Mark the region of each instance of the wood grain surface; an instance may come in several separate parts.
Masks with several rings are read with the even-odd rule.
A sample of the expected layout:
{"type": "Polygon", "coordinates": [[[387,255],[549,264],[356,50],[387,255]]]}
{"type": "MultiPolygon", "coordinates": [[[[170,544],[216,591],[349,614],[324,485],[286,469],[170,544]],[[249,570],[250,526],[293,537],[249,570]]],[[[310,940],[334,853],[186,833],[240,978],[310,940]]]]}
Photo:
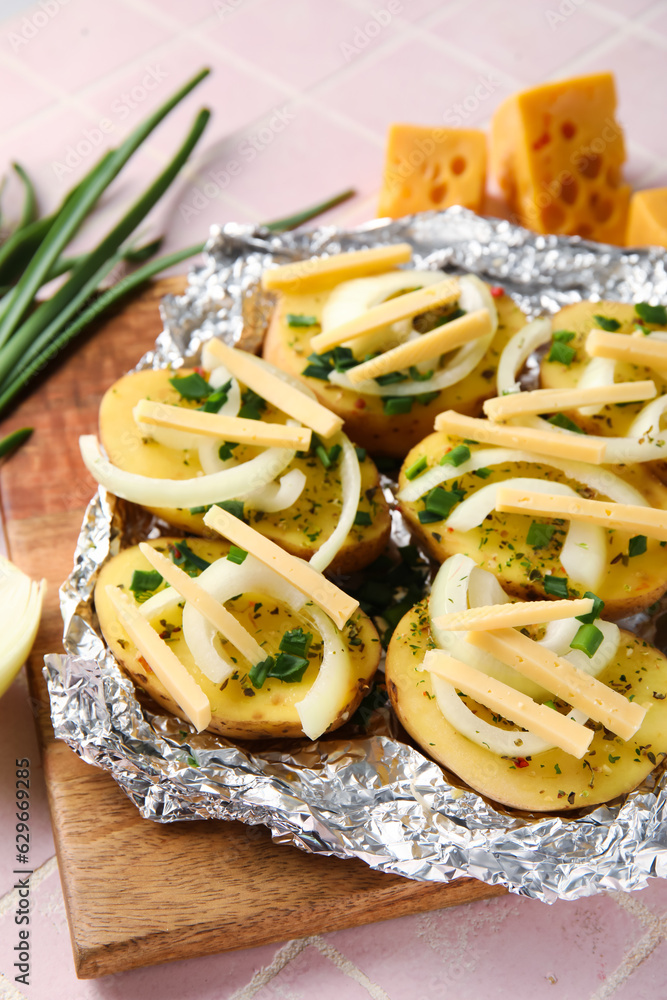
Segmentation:
{"type": "Polygon", "coordinates": [[[0,429],[0,435],[27,424],[35,427],[34,436],[11,460],[0,466],[0,496],[5,545],[12,560],[35,578],[45,576],[50,584],[45,614],[28,667],[77,974],[89,978],[156,963],[199,956],[343,928],[502,894],[504,890],[464,878],[448,885],[426,884],[372,871],[360,861],[311,856],[291,847],[273,845],[268,831],[232,822],[200,822],[159,825],[145,820],[108,774],[83,763],[66,745],[53,739],[46,687],[41,671],[44,653],[62,651],[57,588],[69,572],[83,511],[96,487],[79,458],[78,434],[96,432],[99,401],[108,385],[135,364],[162,328],[157,307],[162,294],[181,290],[185,280],[172,278],[156,283],[105,322],[43,382],[0,429]]]}

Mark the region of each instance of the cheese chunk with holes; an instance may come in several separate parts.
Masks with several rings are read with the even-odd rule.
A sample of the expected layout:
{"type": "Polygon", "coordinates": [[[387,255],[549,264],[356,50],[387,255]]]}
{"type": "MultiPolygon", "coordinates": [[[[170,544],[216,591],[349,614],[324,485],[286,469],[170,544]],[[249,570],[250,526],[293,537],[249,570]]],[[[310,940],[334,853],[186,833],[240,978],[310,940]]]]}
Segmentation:
{"type": "Polygon", "coordinates": [[[429,127],[398,123],[389,127],[384,174],[377,215],[396,218],[417,212],[446,208],[458,204],[480,214],[484,195],[486,171],[486,137],[483,131],[429,127]]]}
{"type": "Polygon", "coordinates": [[[635,192],[631,197],[628,223],[625,242],[627,246],[656,246],[667,247],[667,188],[656,188],[635,192]]]}
{"type": "Polygon", "coordinates": [[[622,129],[615,118],[616,94],[612,73],[602,73],[542,85],[512,96],[500,106],[493,117],[490,162],[492,172],[522,224],[540,233],[563,233],[615,244],[624,243],[630,192],[630,187],[622,182],[621,170],[626,156],[622,129]]]}

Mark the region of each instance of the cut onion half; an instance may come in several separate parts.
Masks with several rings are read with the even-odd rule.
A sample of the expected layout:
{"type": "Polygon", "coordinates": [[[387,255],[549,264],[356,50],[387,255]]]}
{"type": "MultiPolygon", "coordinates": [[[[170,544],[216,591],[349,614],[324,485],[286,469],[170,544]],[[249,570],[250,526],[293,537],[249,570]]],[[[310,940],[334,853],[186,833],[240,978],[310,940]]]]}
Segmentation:
{"type": "Polygon", "coordinates": [[[46,581],[36,582],[7,559],[0,555],[0,628],[2,636],[2,650],[0,654],[0,696],[8,689],[32,649],[40,623],[44,597],[46,590],[46,581]]]}

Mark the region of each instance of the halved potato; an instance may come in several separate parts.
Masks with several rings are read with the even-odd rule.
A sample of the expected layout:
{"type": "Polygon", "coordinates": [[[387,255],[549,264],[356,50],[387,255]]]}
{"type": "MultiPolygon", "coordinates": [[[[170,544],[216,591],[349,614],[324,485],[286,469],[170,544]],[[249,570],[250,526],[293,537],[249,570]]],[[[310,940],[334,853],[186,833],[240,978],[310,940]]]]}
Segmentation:
{"type": "Polygon", "coordinates": [[[289,327],[287,320],[288,314],[301,314],[320,318],[329,292],[325,291],[279,295],[265,340],[263,352],[264,358],[286,372],[300,377],[316,394],[319,401],[344,419],[346,432],[351,439],[375,455],[401,458],[414,444],[431,431],[437,414],[449,408],[474,417],[481,414],[484,400],[495,395],[495,380],[499,357],[508,341],[526,322],[525,316],[509,297],[502,295],[494,300],[499,313],[499,327],[490,348],[475,369],[462,381],[440,391],[436,398],[424,405],[415,399],[410,413],[387,416],[384,412],[382,397],[360,393],[316,378],[302,376],[312,350],[311,338],[321,331],[319,327],[289,327]]]}
{"type": "MultiPolygon", "coordinates": [[[[321,649],[320,636],[314,635],[309,654],[310,664],[299,683],[287,683],[269,677],[258,690],[246,679],[250,664],[228,644],[229,654],[238,658],[239,671],[221,687],[210,681],[197,666],[181,632],[182,609],[178,608],[168,617],[152,623],[167,638],[172,649],[209,698],[212,711],[210,730],[233,739],[257,739],[273,737],[302,737],[303,733],[295,704],[305,697],[317,675],[321,649]]],[[[94,597],[100,628],[113,654],[136,685],[144,690],[161,706],[178,717],[185,718],[182,711],[138,652],[121,626],[105,588],[109,585],[121,587],[131,597],[130,585],[135,570],[152,570],[150,565],[136,546],[124,550],[104,565],[99,575],[94,597]]],[[[358,610],[342,632],[348,643],[348,662],[340,667],[347,672],[346,696],[335,706],[336,716],[328,731],[337,728],[350,718],[369,687],[380,658],[381,645],[374,626],[364,613],[358,610]]],[[[313,634],[312,624],[274,599],[257,593],[226,601],[226,606],[248,631],[261,638],[268,655],[275,654],[284,631],[302,626],[313,634]]],[[[194,553],[209,562],[222,558],[230,549],[226,542],[194,537],[187,542],[194,553]]],[[[166,554],[183,539],[163,537],[147,543],[166,554]]]]}
{"type": "MultiPolygon", "coordinates": [[[[156,478],[189,479],[203,474],[197,451],[169,448],[142,434],[131,412],[138,401],[145,398],[174,405],[188,405],[168,380],[175,376],[173,371],[164,369],[135,372],[122,377],[106,391],[100,406],[100,437],[111,462],[123,470],[156,478]]],[[[301,458],[297,454],[285,471],[301,469],[308,479],[301,496],[290,508],[274,513],[248,511],[247,515],[253,527],[291,553],[308,560],[335,528],[343,501],[339,465],[325,469],[320,460],[310,455],[301,458]]],[[[380,486],[378,472],[370,458],[366,457],[360,462],[362,484],[359,509],[371,517],[370,525],[353,526],[330,568],[344,574],[363,567],[375,560],[385,547],[390,532],[390,514],[380,486]]],[[[175,527],[203,536],[212,534],[203,521],[203,514],[176,508],[148,508],[156,515],[175,527]]],[[[262,449],[240,444],[233,453],[242,461],[249,460],[262,449]]],[[[284,423],[287,417],[268,403],[263,415],[271,422],[284,423]]],[[[191,373],[190,369],[179,369],[177,375],[181,377],[191,373]]]]}
{"type": "MultiPolygon", "coordinates": [[[[589,331],[601,328],[594,317],[598,315],[620,323],[617,333],[631,335],[639,321],[633,305],[606,301],[594,302],[585,301],[567,306],[553,317],[553,330],[564,330],[575,333],[575,337],[567,342],[568,346],[576,349],[576,356],[570,365],[555,361],[547,361],[548,351],[544,355],[540,367],[540,385],[545,388],[572,388],[577,386],[590,359],[585,350],[584,343],[589,331]]],[[[588,433],[604,436],[625,436],[632,422],[642,408],[646,405],[646,401],[602,407],[595,415],[582,414],[577,410],[568,411],[566,415],[588,433]]],[[[618,361],[615,370],[615,382],[628,381],[654,380],[659,396],[667,393],[667,380],[663,378],[654,369],[618,361]]],[[[649,463],[655,472],[664,478],[667,473],[667,460],[649,463]]],[[[646,328],[652,330],[665,329],[649,324],[646,328]]]]}
{"type": "MultiPolygon", "coordinates": [[[[621,631],[621,642],[616,656],[598,678],[643,706],[650,706],[642,726],[631,741],[625,742],[598,725],[589,749],[581,760],[557,748],[528,758],[501,757],[467,739],[454,728],[440,711],[433,691],[430,674],[421,669],[426,650],[433,647],[426,604],[422,602],[405,615],[394,632],[386,658],[386,682],[393,709],[405,729],[427,754],[450,770],[480,794],[506,806],[530,812],[556,812],[588,807],[611,800],[634,789],[667,754],[667,659],[655,648],[628,632],[621,631]]],[[[493,713],[476,702],[468,702],[481,719],[493,723],[493,713]]]]}
{"type": "MultiPolygon", "coordinates": [[[[560,521],[515,514],[492,512],[480,526],[463,533],[446,527],[445,521],[423,524],[419,520],[419,512],[425,508],[421,500],[400,503],[401,510],[415,533],[438,563],[458,552],[473,558],[477,565],[494,573],[508,594],[524,599],[550,597],[544,590],[544,575],[566,576],[560,560],[563,533],[568,526],[560,521]],[[527,534],[533,520],[557,527],[550,542],[543,547],[533,548],[527,544],[527,534]]],[[[667,561],[664,544],[649,537],[645,553],[627,558],[631,533],[609,530],[607,534],[609,561],[605,577],[596,592],[605,602],[604,618],[619,618],[649,607],[667,590],[667,561]]],[[[516,477],[538,478],[564,483],[587,498],[607,500],[608,496],[593,492],[548,464],[548,460],[540,458],[537,462],[505,463],[490,468],[483,479],[472,473],[457,478],[454,483],[468,495],[486,485],[516,477]]],[[[615,474],[636,488],[653,507],[667,510],[667,488],[643,464],[612,468],[615,474]]],[[[445,454],[462,441],[436,431],[427,437],[408,454],[399,477],[399,488],[407,486],[406,469],[423,456],[429,468],[438,465],[445,454]]],[[[570,596],[581,596],[589,588],[577,580],[568,580],[570,596]]]]}

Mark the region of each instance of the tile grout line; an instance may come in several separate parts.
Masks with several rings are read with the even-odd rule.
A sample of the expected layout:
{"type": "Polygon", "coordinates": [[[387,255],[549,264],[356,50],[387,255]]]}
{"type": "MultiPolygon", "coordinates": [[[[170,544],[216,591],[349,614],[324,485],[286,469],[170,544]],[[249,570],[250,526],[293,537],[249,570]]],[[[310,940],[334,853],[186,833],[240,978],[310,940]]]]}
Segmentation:
{"type": "Polygon", "coordinates": [[[366,990],[372,1000],[391,1000],[391,998],[381,986],[372,982],[354,963],[335,948],[324,940],[319,934],[311,938],[311,944],[327,958],[342,972],[366,990]]]}
{"type": "MultiPolygon", "coordinates": [[[[30,877],[30,885],[31,891],[35,889],[58,868],[57,857],[54,855],[41,865],[39,868],[35,869],[30,877]]],[[[0,918],[12,909],[11,908],[17,904],[18,900],[17,890],[12,888],[0,898],[0,918]]]]}
{"type": "Polygon", "coordinates": [[[27,1000],[26,996],[15,986],[13,982],[9,979],[0,971],[0,1000],[27,1000]]]}
{"type": "Polygon", "coordinates": [[[622,892],[608,892],[604,894],[616,905],[639,921],[648,930],[631,949],[625,954],[617,967],[596,992],[591,996],[590,1000],[609,1000],[613,995],[654,951],[667,934],[667,921],[661,919],[653,913],[641,902],[630,894],[622,892]]]}
{"type": "Polygon", "coordinates": [[[311,938],[292,939],[277,951],[269,965],[261,967],[252,977],[249,982],[231,995],[227,1000],[251,1000],[259,990],[268,983],[311,944],[311,938]]]}

